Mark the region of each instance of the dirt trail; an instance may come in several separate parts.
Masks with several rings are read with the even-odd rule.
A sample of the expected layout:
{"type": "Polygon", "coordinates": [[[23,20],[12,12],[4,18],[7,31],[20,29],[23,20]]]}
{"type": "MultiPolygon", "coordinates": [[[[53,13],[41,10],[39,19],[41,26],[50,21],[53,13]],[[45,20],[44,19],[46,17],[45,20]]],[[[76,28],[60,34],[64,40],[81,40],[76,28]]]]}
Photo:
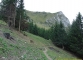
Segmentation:
{"type": "Polygon", "coordinates": [[[47,50],[46,47],[44,51],[43,51],[45,55],[48,59],[48,60],[52,60],[53,59],[49,57],[47,53],[47,50]]]}

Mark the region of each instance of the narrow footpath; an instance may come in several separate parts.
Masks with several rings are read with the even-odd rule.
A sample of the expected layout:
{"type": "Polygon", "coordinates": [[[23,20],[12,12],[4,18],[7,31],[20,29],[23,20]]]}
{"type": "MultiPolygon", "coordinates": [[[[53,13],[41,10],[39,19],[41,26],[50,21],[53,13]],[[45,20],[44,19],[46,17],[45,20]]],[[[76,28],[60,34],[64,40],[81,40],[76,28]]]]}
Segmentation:
{"type": "Polygon", "coordinates": [[[47,53],[47,50],[46,47],[44,51],[43,51],[45,55],[48,59],[48,60],[52,60],[53,59],[49,57],[47,53]]]}

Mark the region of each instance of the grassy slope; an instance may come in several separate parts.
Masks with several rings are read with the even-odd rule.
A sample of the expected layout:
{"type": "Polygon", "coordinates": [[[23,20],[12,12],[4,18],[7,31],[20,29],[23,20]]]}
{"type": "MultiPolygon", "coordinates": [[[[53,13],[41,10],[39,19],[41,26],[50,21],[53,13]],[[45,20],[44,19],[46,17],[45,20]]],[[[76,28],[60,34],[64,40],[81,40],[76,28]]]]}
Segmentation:
{"type": "Polygon", "coordinates": [[[46,19],[49,19],[53,17],[54,16],[56,15],[53,13],[51,13],[47,12],[49,13],[43,12],[35,12],[27,11],[27,15],[33,20],[33,22],[37,24],[37,26],[42,28],[49,29],[49,26],[45,24],[46,19]]]}
{"type": "Polygon", "coordinates": [[[37,27],[42,28],[49,29],[51,28],[47,25],[42,23],[36,23],[37,27]]]}
{"type": "Polygon", "coordinates": [[[8,28],[6,23],[2,21],[0,21],[0,60],[2,59],[2,57],[7,60],[12,60],[10,59],[15,60],[48,60],[43,51],[44,51],[46,47],[47,51],[47,54],[53,59],[58,59],[62,58],[60,59],[66,58],[72,60],[69,58],[77,58],[75,56],[59,48],[54,46],[50,40],[47,40],[38,36],[36,36],[32,34],[25,32],[23,32],[21,33],[15,30],[11,29],[11,30],[8,28]],[[11,34],[11,36],[13,36],[15,40],[9,40],[4,37],[2,33],[4,32],[7,32],[11,34]],[[51,50],[47,47],[52,47],[56,49],[57,51],[51,50]],[[30,41],[31,40],[35,43],[30,43],[30,41]],[[26,36],[22,35],[24,34],[28,35],[26,36]],[[58,50],[60,52],[57,52],[58,50]]]}
{"type": "Polygon", "coordinates": [[[43,48],[47,48],[48,51],[47,52],[49,56],[53,59],[61,59],[59,60],[64,59],[70,59],[70,60],[75,58],[75,59],[77,58],[73,55],[69,53],[68,52],[61,49],[53,45],[51,41],[49,40],[44,39],[38,36],[32,35],[34,34],[27,33],[29,37],[33,39],[37,45],[35,46],[43,48]],[[54,50],[51,50],[47,47],[51,47],[55,48],[55,52],[54,50]],[[57,52],[58,51],[60,52],[57,52]]]}
{"type": "Polygon", "coordinates": [[[27,15],[32,19],[33,19],[34,22],[39,22],[44,23],[46,19],[50,19],[49,18],[54,16],[56,14],[51,13],[41,12],[35,12],[27,11],[27,15]]]}
{"type": "MultiPolygon", "coordinates": [[[[0,25],[0,60],[2,60],[3,57],[5,57],[4,60],[12,60],[10,59],[15,60],[47,60],[46,56],[44,55],[43,51],[42,51],[32,44],[30,44],[30,39],[26,37],[21,33],[17,31],[12,29],[10,31],[8,28],[6,24],[4,22],[4,26],[2,23],[0,25]],[[13,35],[14,40],[11,40],[7,39],[3,36],[3,32],[6,32],[11,34],[12,37],[13,35]],[[4,28],[5,27],[7,28],[4,28]]],[[[0,21],[0,23],[1,22],[3,21],[0,21]]]]}

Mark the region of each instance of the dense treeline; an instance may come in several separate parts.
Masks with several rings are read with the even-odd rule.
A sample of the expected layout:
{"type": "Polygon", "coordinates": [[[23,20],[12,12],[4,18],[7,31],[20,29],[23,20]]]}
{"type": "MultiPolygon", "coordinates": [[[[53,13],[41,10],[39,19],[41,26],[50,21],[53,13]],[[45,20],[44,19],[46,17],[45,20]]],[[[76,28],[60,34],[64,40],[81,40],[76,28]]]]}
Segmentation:
{"type": "Polygon", "coordinates": [[[48,40],[51,39],[54,45],[55,45],[63,49],[65,49],[74,53],[80,57],[82,57],[83,55],[83,36],[82,25],[83,27],[82,22],[82,17],[80,13],[77,15],[75,22],[74,20],[72,24],[69,28],[68,26],[69,30],[67,31],[65,31],[65,28],[62,22],[58,23],[56,21],[55,25],[53,25],[50,29],[46,30],[47,29],[37,27],[37,25],[35,24],[32,23],[34,22],[29,23],[28,30],[29,32],[42,37],[48,40]]]}
{"type": "Polygon", "coordinates": [[[33,34],[40,36],[48,40],[51,39],[54,44],[60,47],[64,48],[64,45],[65,47],[67,43],[66,39],[67,41],[67,36],[66,32],[64,28],[64,26],[61,21],[59,25],[57,22],[56,22],[54,26],[53,26],[49,29],[48,30],[46,29],[37,27],[37,25],[35,23],[34,25],[32,21],[31,23],[29,23],[28,27],[28,31],[33,34]]]}
{"type": "Polygon", "coordinates": [[[43,38],[47,39],[51,38],[49,37],[50,31],[51,30],[46,30],[43,28],[36,27],[38,26],[35,24],[32,23],[34,22],[30,22],[29,24],[28,22],[28,31],[33,34],[43,37],[43,38]]]}
{"type": "Polygon", "coordinates": [[[83,55],[83,29],[81,28],[83,28],[82,15],[79,13],[77,16],[75,21],[73,21],[73,25],[72,23],[71,27],[69,31],[68,38],[69,38],[68,41],[68,48],[73,52],[82,57],[83,55]]]}
{"type": "Polygon", "coordinates": [[[27,22],[26,24],[27,20],[28,19],[30,18],[26,15],[26,11],[24,9],[24,0],[2,0],[0,4],[0,19],[6,21],[7,22],[9,27],[13,27],[18,29],[19,31],[22,30],[27,30],[28,26],[27,22]]]}

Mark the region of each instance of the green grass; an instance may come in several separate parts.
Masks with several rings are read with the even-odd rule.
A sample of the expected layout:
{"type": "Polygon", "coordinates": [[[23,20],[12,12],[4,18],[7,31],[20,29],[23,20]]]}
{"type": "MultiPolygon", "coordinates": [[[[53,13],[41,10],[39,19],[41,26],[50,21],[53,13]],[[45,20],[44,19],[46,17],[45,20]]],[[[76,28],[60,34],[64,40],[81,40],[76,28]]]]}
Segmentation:
{"type": "Polygon", "coordinates": [[[48,52],[47,52],[49,56],[52,56],[50,57],[54,60],[61,59],[69,59],[69,60],[73,59],[77,59],[75,56],[69,53],[64,51],[65,50],[57,49],[57,46],[55,49],[59,51],[59,52],[51,50],[48,49],[48,52]]]}
{"type": "Polygon", "coordinates": [[[15,56],[15,58],[18,57],[20,59],[26,60],[29,59],[33,60],[36,59],[43,60],[47,60],[47,59],[42,51],[38,49],[35,47],[30,46],[29,44],[22,44],[25,43],[19,40],[18,40],[16,45],[15,43],[15,45],[10,43],[6,41],[0,37],[0,48],[1,46],[0,51],[0,57],[10,58],[8,57],[13,56],[11,57],[15,56]],[[23,56],[23,58],[20,57],[23,56]],[[21,45],[20,46],[20,44],[21,44],[21,45]]]}
{"type": "MultiPolygon", "coordinates": [[[[11,40],[4,38],[6,37],[0,37],[0,60],[1,58],[1,57],[5,57],[5,59],[9,59],[18,60],[47,60],[46,56],[44,55],[43,51],[42,51],[35,46],[32,46],[34,45],[27,42],[26,41],[23,37],[22,39],[23,36],[20,36],[21,32],[19,35],[19,32],[14,30],[10,30],[6,25],[7,29],[6,30],[1,22],[0,25],[2,25],[0,28],[0,32],[3,32],[1,33],[6,32],[7,32],[11,34],[11,35],[15,40],[11,40]],[[13,33],[11,33],[11,32],[12,32],[13,33]],[[25,42],[26,42],[26,43],[25,44],[25,42]]],[[[4,35],[0,33],[1,36],[2,36],[4,35]]]]}
{"type": "Polygon", "coordinates": [[[0,20],[0,25],[7,25],[4,21],[0,20]]]}
{"type": "Polygon", "coordinates": [[[47,25],[42,23],[36,23],[36,25],[40,28],[50,29],[51,28],[47,25]]]}
{"type": "Polygon", "coordinates": [[[25,32],[28,36],[28,37],[32,39],[37,46],[37,47],[41,47],[50,46],[50,43],[52,46],[52,42],[49,40],[44,39],[44,38],[34,35],[30,33],[25,32]]]}
{"type": "Polygon", "coordinates": [[[45,47],[47,49],[47,53],[52,59],[56,59],[65,58],[66,56],[67,60],[69,58],[76,58],[76,57],[69,53],[57,47],[52,44],[51,40],[47,40],[43,38],[32,34],[24,31],[21,33],[17,31],[12,29],[12,30],[9,29],[7,25],[7,24],[0,20],[0,22],[3,22],[1,23],[0,23],[1,27],[0,25],[0,59],[2,57],[6,57],[4,58],[8,59],[12,60],[10,59],[17,60],[48,60],[43,51],[44,51],[45,47]],[[3,34],[3,32],[7,32],[11,34],[11,36],[16,40],[11,40],[4,38],[6,37],[2,37],[3,35],[2,33],[1,35],[1,31],[3,34]],[[55,48],[56,49],[60,51],[61,52],[54,51],[49,49],[48,47],[50,47],[50,46],[55,48]],[[31,40],[35,43],[30,43],[30,41],[31,40]],[[24,34],[28,35],[26,36],[22,35],[24,34]]]}
{"type": "Polygon", "coordinates": [[[34,46],[44,48],[46,47],[48,51],[47,52],[47,53],[51,58],[55,60],[60,59],[70,59],[68,60],[75,59],[76,60],[78,58],[72,54],[71,54],[68,52],[64,50],[62,50],[62,49],[55,46],[54,46],[50,40],[47,40],[41,37],[37,36],[34,35],[26,32],[26,33],[28,36],[29,37],[34,41],[36,45],[34,46]],[[55,52],[54,50],[51,50],[47,47],[51,47],[55,48],[55,52]],[[57,52],[58,51],[60,52],[57,52]]]}
{"type": "Polygon", "coordinates": [[[26,11],[27,15],[35,22],[39,22],[43,23],[47,20],[45,19],[49,19],[49,18],[54,16],[56,14],[51,13],[47,12],[49,13],[43,12],[36,12],[26,11]]]}

